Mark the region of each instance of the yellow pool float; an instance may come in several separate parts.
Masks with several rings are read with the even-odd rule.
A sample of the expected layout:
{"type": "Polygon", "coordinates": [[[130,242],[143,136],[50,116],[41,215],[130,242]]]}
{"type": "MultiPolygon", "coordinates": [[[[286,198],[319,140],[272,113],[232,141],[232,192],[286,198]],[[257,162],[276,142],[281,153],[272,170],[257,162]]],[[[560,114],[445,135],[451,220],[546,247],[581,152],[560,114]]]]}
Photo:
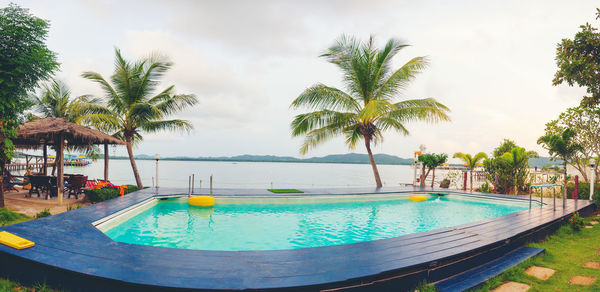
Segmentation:
{"type": "Polygon", "coordinates": [[[425,201],[429,198],[425,195],[410,195],[409,197],[410,201],[425,201]]]}
{"type": "Polygon", "coordinates": [[[193,196],[188,199],[188,203],[193,206],[204,207],[210,207],[214,206],[215,202],[215,201],[214,197],[210,196],[193,196]]]}
{"type": "Polygon", "coordinates": [[[31,247],[35,245],[34,242],[28,240],[13,234],[6,231],[2,231],[1,233],[0,231],[0,244],[3,244],[12,247],[16,249],[22,249],[31,247]]]}

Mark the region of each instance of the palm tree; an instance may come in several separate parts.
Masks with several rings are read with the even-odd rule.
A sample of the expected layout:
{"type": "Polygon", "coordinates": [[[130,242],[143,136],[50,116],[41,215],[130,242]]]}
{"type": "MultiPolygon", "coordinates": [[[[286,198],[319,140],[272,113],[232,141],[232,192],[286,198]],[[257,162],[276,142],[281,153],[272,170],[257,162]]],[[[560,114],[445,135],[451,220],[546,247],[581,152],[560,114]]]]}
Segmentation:
{"type": "Polygon", "coordinates": [[[34,104],[34,108],[44,117],[53,117],[62,118],[73,123],[80,123],[86,116],[103,110],[103,106],[100,104],[100,100],[96,98],[91,98],[88,96],[81,96],[71,99],[71,91],[65,83],[54,78],[51,82],[42,85],[42,90],[39,96],[31,95],[30,98],[34,104]]]}
{"type": "Polygon", "coordinates": [[[519,147],[512,147],[511,151],[505,153],[498,158],[514,172],[514,194],[517,195],[518,191],[519,182],[521,179],[524,184],[524,180],[527,175],[528,171],[529,160],[534,157],[537,157],[537,153],[534,151],[526,151],[525,148],[519,147]]]}
{"type": "Polygon", "coordinates": [[[141,141],[143,133],[150,133],[167,130],[189,131],[194,128],[189,121],[178,119],[164,120],[168,116],[198,103],[197,98],[191,94],[174,94],[174,84],[159,92],[155,92],[161,78],[171,67],[172,63],[160,56],[155,55],[133,62],[125,60],[118,49],[115,49],[116,58],[114,72],[110,79],[110,83],[98,73],[90,72],[84,72],[82,76],[99,84],[104,91],[104,99],[108,106],[102,111],[86,117],[86,122],[108,131],[114,131],[114,136],[125,141],[130,161],[137,186],[141,189],[143,187],[134,158],[132,146],[141,141]]]}
{"type": "MultiPolygon", "coordinates": [[[[71,91],[65,83],[57,79],[54,79],[49,82],[42,84],[42,90],[39,95],[30,95],[29,98],[33,102],[35,110],[45,118],[51,117],[62,118],[70,122],[78,124],[89,115],[103,110],[103,106],[100,104],[100,100],[95,98],[91,98],[87,96],[81,96],[71,99],[71,91]]],[[[98,147],[76,147],[68,146],[68,148],[78,150],[84,153],[89,157],[93,159],[98,157],[100,151],[98,147]]],[[[28,119],[36,119],[38,116],[31,114],[28,119]]],[[[51,171],[54,173],[56,164],[51,171]]]]}
{"type": "Polygon", "coordinates": [[[465,154],[460,152],[458,152],[453,155],[453,158],[457,158],[463,161],[465,164],[470,170],[470,187],[472,191],[473,189],[473,171],[474,169],[480,161],[482,161],[487,158],[487,157],[486,153],[482,152],[477,153],[474,157],[469,154],[465,154]]]}
{"type": "Polygon", "coordinates": [[[421,180],[421,187],[424,187],[426,178],[431,170],[433,170],[431,187],[434,188],[435,176],[435,168],[441,165],[447,161],[448,155],[444,153],[438,154],[433,153],[431,154],[424,154],[419,156],[418,160],[423,162],[423,168],[421,180]],[[425,167],[429,168],[425,174],[425,167]]]}
{"type": "Polygon", "coordinates": [[[566,198],[567,192],[566,190],[567,186],[567,167],[568,161],[571,161],[575,157],[578,152],[584,151],[584,148],[574,140],[576,133],[567,127],[561,134],[547,134],[539,138],[537,142],[539,144],[543,144],[544,148],[547,149],[550,155],[555,158],[559,158],[563,160],[564,181],[563,194],[563,198],[566,198]]]}
{"type": "Polygon", "coordinates": [[[299,152],[305,155],[309,150],[336,136],[343,135],[350,149],[354,149],[359,141],[363,140],[370,160],[377,187],[383,186],[372,154],[371,145],[383,140],[383,131],[394,130],[406,135],[410,134],[404,123],[412,121],[425,121],[430,122],[449,121],[448,108],[434,99],[413,99],[394,102],[398,95],[427,65],[427,60],[423,57],[413,58],[397,70],[392,70],[392,59],[402,49],[409,46],[391,38],[382,49],[375,48],[373,36],[365,44],[352,37],[343,36],[321,56],[339,67],[343,74],[346,91],[320,84],[313,85],[300,94],[291,104],[293,109],[303,108],[312,111],[295,116],[291,124],[292,136],[306,136],[299,152]]]}

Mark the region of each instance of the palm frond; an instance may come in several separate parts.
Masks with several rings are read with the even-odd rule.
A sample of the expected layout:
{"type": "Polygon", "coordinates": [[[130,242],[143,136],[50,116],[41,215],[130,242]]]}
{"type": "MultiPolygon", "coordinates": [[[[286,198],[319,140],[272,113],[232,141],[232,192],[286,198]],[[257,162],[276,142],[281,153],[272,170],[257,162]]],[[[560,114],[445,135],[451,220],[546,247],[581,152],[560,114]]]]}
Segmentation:
{"type": "Polygon", "coordinates": [[[360,111],[360,104],[356,102],[356,100],[344,92],[336,88],[326,86],[322,84],[317,84],[303,91],[292,103],[289,107],[298,108],[302,107],[312,109],[323,109],[349,111],[360,111]]]}
{"type": "Polygon", "coordinates": [[[324,127],[339,126],[340,128],[344,128],[353,124],[356,124],[356,114],[349,112],[337,112],[329,110],[322,110],[313,112],[297,115],[291,123],[292,133],[293,137],[302,135],[319,128],[324,127]]]}
{"type": "Polygon", "coordinates": [[[428,65],[428,61],[426,57],[415,57],[409,61],[396,71],[387,78],[381,85],[377,90],[374,95],[374,99],[383,99],[390,98],[396,95],[400,90],[405,89],[408,84],[413,81],[417,74],[423,71],[428,65]]]}
{"type": "Polygon", "coordinates": [[[188,107],[196,105],[199,102],[195,95],[191,94],[180,94],[178,95],[173,95],[159,103],[155,105],[155,108],[163,114],[161,115],[169,115],[183,110],[188,107]]]}
{"type": "Polygon", "coordinates": [[[145,132],[150,133],[162,131],[173,131],[188,132],[194,129],[192,123],[186,120],[176,119],[171,120],[147,121],[139,124],[139,128],[145,132]]]}

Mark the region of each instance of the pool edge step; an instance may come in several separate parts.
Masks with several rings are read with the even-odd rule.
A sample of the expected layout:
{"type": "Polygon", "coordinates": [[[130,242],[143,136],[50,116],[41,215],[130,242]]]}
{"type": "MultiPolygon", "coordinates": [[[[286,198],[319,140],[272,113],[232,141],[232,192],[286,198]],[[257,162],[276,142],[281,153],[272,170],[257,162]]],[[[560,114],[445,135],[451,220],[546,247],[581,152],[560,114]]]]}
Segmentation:
{"type": "Polygon", "coordinates": [[[482,265],[476,267],[455,276],[445,279],[434,284],[435,288],[442,292],[447,292],[464,291],[478,286],[482,284],[486,281],[494,277],[499,275],[508,269],[517,265],[528,259],[545,252],[545,249],[541,248],[521,247],[506,254],[501,257],[482,265]]]}

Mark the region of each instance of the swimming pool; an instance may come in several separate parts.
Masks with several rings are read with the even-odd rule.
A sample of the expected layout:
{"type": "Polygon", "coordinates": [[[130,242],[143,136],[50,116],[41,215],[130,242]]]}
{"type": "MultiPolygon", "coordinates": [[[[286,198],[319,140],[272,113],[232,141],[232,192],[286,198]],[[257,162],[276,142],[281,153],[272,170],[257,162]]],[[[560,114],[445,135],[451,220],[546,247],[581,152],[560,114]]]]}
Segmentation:
{"type": "Polygon", "coordinates": [[[505,215],[528,209],[528,202],[513,200],[503,200],[457,195],[428,195],[428,200],[421,202],[410,201],[407,194],[367,195],[271,198],[261,197],[246,198],[218,197],[214,208],[204,208],[189,206],[186,198],[154,199],[96,226],[114,241],[126,243],[187,249],[233,251],[294,249],[338,245],[383,239],[464,224],[505,215]]]}

